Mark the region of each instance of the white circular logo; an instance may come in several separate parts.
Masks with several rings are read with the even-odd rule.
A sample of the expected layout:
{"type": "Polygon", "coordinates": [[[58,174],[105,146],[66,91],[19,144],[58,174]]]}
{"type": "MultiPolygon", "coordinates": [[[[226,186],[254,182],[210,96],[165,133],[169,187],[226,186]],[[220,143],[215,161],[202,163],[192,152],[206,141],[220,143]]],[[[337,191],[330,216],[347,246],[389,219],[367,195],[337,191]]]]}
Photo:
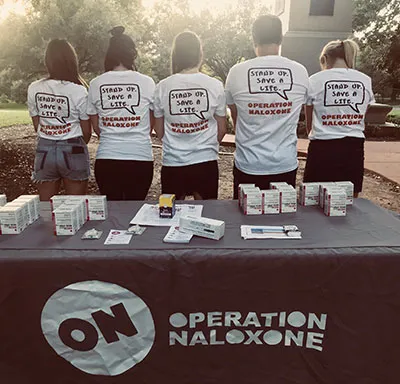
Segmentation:
{"type": "Polygon", "coordinates": [[[49,298],[42,311],[41,324],[43,333],[47,341],[56,353],[84,372],[95,375],[114,376],[124,373],[145,359],[154,344],[155,334],[155,325],[149,308],[141,298],[126,289],[114,284],[97,281],[86,281],[72,284],[56,292],[49,298]]]}

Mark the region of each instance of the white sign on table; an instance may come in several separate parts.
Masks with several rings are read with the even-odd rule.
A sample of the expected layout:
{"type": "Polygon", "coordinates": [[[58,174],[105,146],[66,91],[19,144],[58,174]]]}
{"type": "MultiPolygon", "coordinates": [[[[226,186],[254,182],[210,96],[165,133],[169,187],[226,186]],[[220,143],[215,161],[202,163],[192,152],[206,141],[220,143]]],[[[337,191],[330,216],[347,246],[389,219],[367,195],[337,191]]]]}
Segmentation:
{"type": "Polygon", "coordinates": [[[164,227],[179,226],[179,220],[181,216],[189,215],[199,217],[202,215],[203,205],[196,205],[182,204],[176,205],[176,211],[175,215],[172,219],[160,218],[159,215],[159,205],[144,204],[133,219],[131,220],[130,224],[135,225],[135,224],[143,226],[153,226],[164,227]]]}

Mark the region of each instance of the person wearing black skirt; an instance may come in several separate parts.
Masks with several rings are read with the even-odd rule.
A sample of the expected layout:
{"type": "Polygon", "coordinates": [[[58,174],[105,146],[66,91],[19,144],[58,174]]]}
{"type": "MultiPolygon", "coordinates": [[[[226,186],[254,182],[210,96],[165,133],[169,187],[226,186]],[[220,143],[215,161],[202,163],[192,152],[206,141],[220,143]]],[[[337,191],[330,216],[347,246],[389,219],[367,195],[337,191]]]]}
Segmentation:
{"type": "Polygon", "coordinates": [[[220,81],[200,72],[200,68],[202,60],[202,48],[200,40],[197,35],[192,32],[187,31],[176,36],[173,46],[171,57],[172,75],[160,82],[156,87],[154,101],[155,130],[158,137],[162,139],[163,153],[163,164],[161,172],[161,186],[163,194],[175,194],[178,200],[182,200],[188,195],[193,195],[196,200],[217,199],[219,175],[217,160],[219,145],[226,132],[226,102],[223,85],[220,81]]]}
{"type": "Polygon", "coordinates": [[[310,142],[304,176],[304,182],[322,182],[351,181],[354,185],[354,193],[356,198],[362,190],[364,167],[365,116],[369,105],[375,102],[370,77],[354,69],[357,54],[359,49],[357,44],[351,40],[333,41],[325,46],[320,57],[322,71],[310,77],[310,88],[306,111],[306,121],[310,142]]]}

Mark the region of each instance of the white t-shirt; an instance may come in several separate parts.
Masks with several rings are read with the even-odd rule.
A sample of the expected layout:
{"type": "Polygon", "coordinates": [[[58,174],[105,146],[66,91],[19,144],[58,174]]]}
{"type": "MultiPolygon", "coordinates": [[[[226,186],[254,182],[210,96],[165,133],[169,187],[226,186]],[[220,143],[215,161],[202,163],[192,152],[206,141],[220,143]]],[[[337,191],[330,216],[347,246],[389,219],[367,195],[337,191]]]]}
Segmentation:
{"type": "Polygon", "coordinates": [[[226,104],[223,86],[221,82],[202,73],[193,73],[191,74],[175,74],[161,81],[156,88],[154,100],[154,115],[158,118],[164,117],[163,158],[163,166],[183,166],[216,160],[218,159],[218,133],[217,122],[213,115],[226,116],[226,104]]]}
{"type": "Polygon", "coordinates": [[[101,159],[153,161],[151,138],[150,119],[150,112],[153,108],[153,98],[155,83],[150,77],[131,70],[125,71],[109,71],[99,76],[91,81],[89,89],[88,105],[87,114],[99,116],[100,140],[96,158],[101,159]]]}
{"type": "Polygon", "coordinates": [[[44,79],[33,82],[29,87],[27,99],[28,109],[31,117],[39,116],[38,136],[42,138],[53,140],[64,140],[77,137],[82,136],[82,132],[80,124],[80,120],[88,120],[89,118],[86,112],[87,106],[87,92],[85,87],[68,81],[55,80],[51,79],[44,79]]]}
{"type": "Polygon", "coordinates": [[[308,87],[308,73],[304,66],[296,62],[280,56],[262,56],[237,64],[230,70],[226,84],[226,93],[228,105],[236,104],[238,115],[236,127],[236,141],[235,164],[238,169],[247,174],[258,175],[271,175],[285,173],[295,170],[298,166],[297,155],[297,127],[302,105],[306,103],[308,87]]]}
{"type": "Polygon", "coordinates": [[[313,115],[313,125],[309,137],[312,140],[316,139],[323,140],[338,139],[346,137],[351,137],[364,138],[365,123],[364,122],[367,109],[370,104],[375,102],[370,77],[354,69],[335,68],[322,71],[310,77],[310,87],[309,96],[307,104],[314,106],[313,115]]]}

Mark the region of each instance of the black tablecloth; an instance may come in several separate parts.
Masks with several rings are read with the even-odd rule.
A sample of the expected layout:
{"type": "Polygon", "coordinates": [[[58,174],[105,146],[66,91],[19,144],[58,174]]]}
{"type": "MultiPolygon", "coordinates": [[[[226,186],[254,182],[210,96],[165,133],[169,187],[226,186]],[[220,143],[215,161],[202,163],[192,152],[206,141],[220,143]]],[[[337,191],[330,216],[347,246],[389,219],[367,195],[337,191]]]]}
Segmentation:
{"type": "Polygon", "coordinates": [[[400,351],[400,220],[364,199],[358,199],[345,218],[328,218],[317,208],[299,207],[299,213],[275,216],[242,216],[236,202],[222,201],[204,202],[203,216],[225,220],[227,232],[220,242],[194,237],[189,245],[163,244],[167,228],[149,228],[142,236],[133,238],[129,245],[103,246],[108,230],[125,228],[142,204],[131,202],[109,203],[110,217],[106,222],[90,222],[74,237],[54,237],[49,211],[19,236],[0,236],[0,383],[11,383],[200,383],[397,383],[397,357],[400,351]],[[296,224],[303,233],[303,240],[244,240],[239,237],[241,224],[269,225],[296,224]],[[92,226],[105,232],[100,240],[82,241],[80,235],[92,226]]]}

